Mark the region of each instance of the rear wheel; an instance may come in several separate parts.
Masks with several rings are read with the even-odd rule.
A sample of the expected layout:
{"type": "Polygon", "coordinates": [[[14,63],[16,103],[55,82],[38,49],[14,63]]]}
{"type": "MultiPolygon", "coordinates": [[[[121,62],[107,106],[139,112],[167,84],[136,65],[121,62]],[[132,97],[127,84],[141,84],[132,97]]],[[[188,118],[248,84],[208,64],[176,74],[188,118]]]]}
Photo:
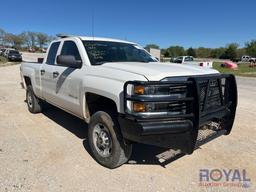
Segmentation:
{"type": "Polygon", "coordinates": [[[127,162],[130,157],[132,150],[132,144],[126,144],[121,136],[118,123],[115,117],[109,113],[103,111],[99,111],[94,114],[91,118],[89,125],[88,134],[88,140],[90,148],[94,157],[97,162],[106,167],[111,168],[115,168],[127,162]]]}
{"type": "Polygon", "coordinates": [[[36,96],[33,91],[33,89],[31,85],[30,85],[27,87],[26,98],[28,109],[31,113],[38,113],[42,112],[42,103],[40,99],[36,97],[36,96]]]}

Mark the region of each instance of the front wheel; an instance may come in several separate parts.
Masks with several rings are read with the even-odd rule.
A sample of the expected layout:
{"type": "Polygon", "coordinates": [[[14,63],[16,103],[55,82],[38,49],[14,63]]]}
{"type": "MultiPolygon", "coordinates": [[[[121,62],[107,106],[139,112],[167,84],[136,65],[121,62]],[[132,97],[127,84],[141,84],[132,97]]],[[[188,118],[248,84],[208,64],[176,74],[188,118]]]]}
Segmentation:
{"type": "Polygon", "coordinates": [[[90,148],[94,157],[97,162],[106,167],[111,168],[115,168],[127,162],[131,155],[132,149],[132,144],[126,144],[121,136],[119,126],[115,116],[111,115],[111,113],[107,113],[103,111],[99,111],[94,114],[91,118],[88,128],[88,140],[90,148]]]}

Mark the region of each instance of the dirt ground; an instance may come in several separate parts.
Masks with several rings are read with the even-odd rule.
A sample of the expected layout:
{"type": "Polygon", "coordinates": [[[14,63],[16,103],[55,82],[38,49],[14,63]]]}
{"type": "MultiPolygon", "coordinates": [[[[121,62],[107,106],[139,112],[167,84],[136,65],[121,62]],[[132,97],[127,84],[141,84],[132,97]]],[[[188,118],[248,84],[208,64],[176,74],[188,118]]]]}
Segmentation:
{"type": "Polygon", "coordinates": [[[202,146],[191,155],[187,155],[167,163],[159,163],[156,156],[165,150],[140,144],[134,145],[134,151],[130,161],[119,168],[112,170],[103,167],[96,163],[89,153],[86,138],[87,125],[82,121],[54,107],[49,107],[44,113],[34,115],[29,113],[25,101],[25,92],[20,86],[19,65],[0,68],[0,191],[49,191],[53,192],[64,191],[110,191],[114,192],[127,191],[221,191],[256,191],[256,106],[255,102],[256,96],[256,79],[242,78],[237,78],[239,90],[239,102],[235,124],[232,133],[228,136],[223,136],[202,146]],[[251,180],[247,187],[231,186],[223,186],[215,187],[199,186],[199,174],[201,169],[221,169],[230,170],[239,169],[240,173],[245,169],[247,178],[251,180]]]}

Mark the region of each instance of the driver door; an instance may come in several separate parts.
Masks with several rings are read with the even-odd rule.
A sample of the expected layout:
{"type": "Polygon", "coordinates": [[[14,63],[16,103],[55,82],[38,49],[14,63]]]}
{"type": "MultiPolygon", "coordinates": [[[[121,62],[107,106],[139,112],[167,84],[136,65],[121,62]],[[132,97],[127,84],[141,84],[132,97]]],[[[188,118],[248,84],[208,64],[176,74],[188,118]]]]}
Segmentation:
{"type": "MultiPolygon", "coordinates": [[[[74,68],[63,66],[61,63],[56,65],[53,73],[54,75],[54,86],[55,88],[53,101],[60,107],[73,113],[73,114],[80,115],[81,111],[80,102],[80,88],[83,74],[82,73],[82,68],[74,68]]],[[[77,46],[75,41],[71,40],[67,40],[63,42],[63,45],[61,49],[60,55],[70,55],[74,56],[76,60],[81,60],[81,58],[78,47],[77,46]]]]}

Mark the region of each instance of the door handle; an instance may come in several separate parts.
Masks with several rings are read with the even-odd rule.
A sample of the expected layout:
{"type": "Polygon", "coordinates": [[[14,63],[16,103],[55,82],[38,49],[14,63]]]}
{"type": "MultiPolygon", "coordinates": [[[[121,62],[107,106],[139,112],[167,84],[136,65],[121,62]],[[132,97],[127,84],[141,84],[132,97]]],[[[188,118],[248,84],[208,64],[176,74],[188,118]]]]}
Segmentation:
{"type": "Polygon", "coordinates": [[[55,71],[54,73],[53,71],[53,78],[57,78],[59,76],[59,72],[55,71]]]}
{"type": "Polygon", "coordinates": [[[43,69],[41,70],[40,71],[41,75],[44,75],[45,74],[45,70],[43,69]]]}

